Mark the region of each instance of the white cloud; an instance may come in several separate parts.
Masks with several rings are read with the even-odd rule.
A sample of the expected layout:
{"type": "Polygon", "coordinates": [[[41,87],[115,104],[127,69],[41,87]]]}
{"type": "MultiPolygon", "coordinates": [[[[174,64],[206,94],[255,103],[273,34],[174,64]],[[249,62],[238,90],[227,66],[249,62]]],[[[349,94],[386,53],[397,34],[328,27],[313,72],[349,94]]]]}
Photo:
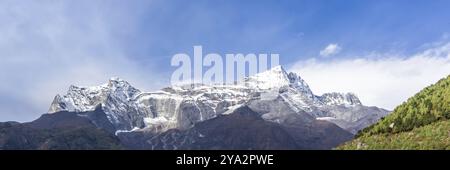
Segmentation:
{"type": "Polygon", "coordinates": [[[332,44],[334,43],[330,44],[322,50],[319,52],[320,56],[324,57],[328,57],[339,53],[340,52],[342,48],[337,44],[332,44]]]}
{"type": "Polygon", "coordinates": [[[405,101],[423,88],[436,82],[440,79],[450,74],[450,43],[434,47],[411,56],[399,56],[386,54],[377,59],[368,59],[372,57],[364,57],[355,59],[351,59],[328,61],[319,61],[315,59],[311,59],[307,61],[301,61],[293,65],[290,70],[299,73],[311,87],[314,92],[318,94],[335,91],[340,92],[353,92],[357,94],[364,104],[377,106],[389,109],[391,109],[405,101]]]}

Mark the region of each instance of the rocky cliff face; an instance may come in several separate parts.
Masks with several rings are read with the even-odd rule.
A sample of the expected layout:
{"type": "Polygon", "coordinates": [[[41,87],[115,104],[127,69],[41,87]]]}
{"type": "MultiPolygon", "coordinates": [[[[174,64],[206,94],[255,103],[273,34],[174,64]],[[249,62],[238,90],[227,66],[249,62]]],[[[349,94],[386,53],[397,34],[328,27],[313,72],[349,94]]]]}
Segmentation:
{"type": "Polygon", "coordinates": [[[233,85],[189,85],[168,87],[156,92],[142,92],[120,78],[111,78],[108,83],[99,86],[89,87],[70,86],[66,94],[56,96],[50,107],[49,112],[33,122],[25,123],[16,123],[12,122],[0,123],[0,149],[163,149],[329,149],[351,139],[357,131],[374,123],[389,112],[381,108],[364,106],[353,93],[327,93],[320,96],[314,94],[304,80],[295,73],[288,73],[279,66],[247,78],[233,85]]]}
{"type": "Polygon", "coordinates": [[[49,113],[60,111],[82,112],[91,111],[101,104],[102,108],[105,112],[109,121],[114,125],[117,134],[132,131],[149,131],[155,133],[161,133],[171,129],[188,129],[200,122],[232,113],[234,109],[244,106],[256,106],[258,102],[266,104],[251,108],[255,110],[283,103],[291,111],[277,115],[270,111],[261,117],[267,120],[277,123],[290,114],[303,114],[304,119],[317,119],[331,122],[348,131],[353,133],[375,122],[380,118],[388,113],[386,110],[374,107],[365,107],[354,94],[328,93],[321,96],[314,95],[305,81],[295,73],[288,73],[279,65],[267,71],[247,78],[235,85],[193,85],[169,87],[155,92],[143,92],[133,87],[128,82],[114,77],[106,84],[93,87],[81,87],[71,86],[66,95],[57,95],[49,109],[49,113]]]}
{"type": "Polygon", "coordinates": [[[119,137],[124,141],[125,146],[135,149],[155,149],[159,150],[176,149],[211,149],[215,150],[228,149],[250,150],[255,149],[330,149],[352,138],[352,134],[340,128],[332,123],[325,121],[310,119],[306,120],[300,115],[290,115],[288,119],[283,120],[283,124],[264,120],[259,113],[254,111],[247,106],[243,106],[235,110],[231,114],[219,116],[196,124],[191,128],[185,130],[175,129],[171,129],[163,133],[155,135],[147,134],[143,132],[120,133],[119,137]],[[136,141],[142,141],[138,144],[132,142],[136,141]]]}

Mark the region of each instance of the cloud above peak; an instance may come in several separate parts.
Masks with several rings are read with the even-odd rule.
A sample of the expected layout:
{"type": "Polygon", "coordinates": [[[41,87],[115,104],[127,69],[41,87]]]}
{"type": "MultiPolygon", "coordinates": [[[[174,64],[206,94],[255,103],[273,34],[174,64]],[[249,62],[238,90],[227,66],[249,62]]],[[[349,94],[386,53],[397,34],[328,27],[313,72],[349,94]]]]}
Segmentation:
{"type": "Polygon", "coordinates": [[[450,42],[436,47],[430,48],[416,54],[409,56],[405,56],[382,54],[378,57],[369,56],[367,57],[356,57],[352,59],[338,59],[330,61],[322,61],[314,58],[306,61],[298,61],[289,69],[300,74],[310,86],[315,93],[319,94],[336,91],[339,92],[355,92],[361,100],[363,104],[382,107],[391,110],[425,87],[434,83],[450,74],[450,42]]]}
{"type": "Polygon", "coordinates": [[[339,46],[339,45],[335,43],[330,43],[332,44],[327,45],[324,49],[319,52],[320,56],[325,57],[327,57],[338,54],[342,49],[343,48],[339,46]]]}

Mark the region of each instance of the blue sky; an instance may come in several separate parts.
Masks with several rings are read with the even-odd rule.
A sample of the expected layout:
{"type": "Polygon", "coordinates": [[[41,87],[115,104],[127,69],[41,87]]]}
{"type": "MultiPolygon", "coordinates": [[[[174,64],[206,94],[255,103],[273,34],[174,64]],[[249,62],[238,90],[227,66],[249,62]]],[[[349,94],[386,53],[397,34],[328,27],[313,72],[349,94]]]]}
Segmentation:
{"type": "Polygon", "coordinates": [[[19,1],[5,0],[0,2],[0,68],[0,108],[0,121],[10,120],[29,121],[46,112],[54,96],[58,93],[64,93],[70,84],[83,85],[96,85],[106,82],[109,77],[119,76],[127,80],[139,88],[146,90],[154,90],[169,85],[169,77],[175,68],[170,66],[170,58],[177,53],[185,53],[192,54],[193,45],[202,45],[205,53],[280,53],[280,63],[290,70],[299,72],[317,94],[329,91],[356,92],[364,104],[380,106],[391,109],[422,88],[450,73],[449,55],[450,22],[449,1],[401,0],[348,0],[344,1],[332,0],[315,1],[289,0],[148,0],[122,1],[118,0],[102,1],[98,0],[32,1],[19,1]],[[321,55],[321,51],[328,51],[327,55],[321,55]]]}
{"type": "Polygon", "coordinates": [[[133,39],[138,49],[136,55],[146,57],[150,55],[160,56],[171,56],[174,52],[191,50],[193,44],[200,44],[205,46],[205,50],[221,53],[240,51],[245,52],[279,52],[283,58],[282,63],[287,64],[296,60],[316,56],[318,51],[331,42],[337,43],[347,48],[341,52],[341,57],[376,51],[392,51],[406,53],[415,53],[422,44],[439,39],[450,28],[449,13],[447,9],[448,1],[435,1],[431,4],[427,1],[418,1],[414,3],[410,1],[344,1],[291,1],[264,1],[194,1],[175,1],[171,3],[154,3],[155,7],[145,11],[138,29],[139,37],[133,39]]]}

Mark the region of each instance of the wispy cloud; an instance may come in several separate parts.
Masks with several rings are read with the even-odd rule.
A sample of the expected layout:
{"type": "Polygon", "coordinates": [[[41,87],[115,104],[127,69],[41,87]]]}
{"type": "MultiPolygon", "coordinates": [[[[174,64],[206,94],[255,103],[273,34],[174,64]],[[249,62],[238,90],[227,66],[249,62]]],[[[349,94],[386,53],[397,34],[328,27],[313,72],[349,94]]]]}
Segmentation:
{"type": "Polygon", "coordinates": [[[0,1],[0,8],[0,50],[0,95],[0,121],[10,120],[23,121],[29,121],[46,112],[54,96],[58,93],[64,93],[70,84],[83,85],[94,85],[105,83],[109,77],[116,76],[122,77],[138,87],[147,88],[155,83],[146,83],[155,80],[157,76],[141,68],[139,64],[127,56],[117,37],[121,33],[126,33],[127,29],[132,29],[132,20],[124,17],[121,13],[128,13],[128,11],[119,10],[108,4],[103,4],[99,1],[94,2],[88,1],[79,1],[75,3],[71,1],[0,1]],[[113,10],[115,14],[107,12],[113,10]],[[97,8],[100,4],[102,8],[97,8]]]}
{"type": "Polygon", "coordinates": [[[340,52],[342,48],[337,44],[332,43],[332,44],[327,45],[324,49],[319,52],[320,56],[324,57],[328,57],[339,53],[340,52]]]}
{"type": "Polygon", "coordinates": [[[305,61],[300,61],[293,65],[289,70],[297,72],[309,83],[315,93],[322,94],[322,93],[335,91],[342,92],[355,92],[365,105],[373,105],[383,107],[388,109],[392,109],[427,86],[450,74],[450,42],[436,47],[431,48],[410,56],[404,56],[385,54],[373,54],[378,57],[358,57],[355,59],[346,59],[327,61],[321,61],[316,59],[312,59],[305,61]]]}

